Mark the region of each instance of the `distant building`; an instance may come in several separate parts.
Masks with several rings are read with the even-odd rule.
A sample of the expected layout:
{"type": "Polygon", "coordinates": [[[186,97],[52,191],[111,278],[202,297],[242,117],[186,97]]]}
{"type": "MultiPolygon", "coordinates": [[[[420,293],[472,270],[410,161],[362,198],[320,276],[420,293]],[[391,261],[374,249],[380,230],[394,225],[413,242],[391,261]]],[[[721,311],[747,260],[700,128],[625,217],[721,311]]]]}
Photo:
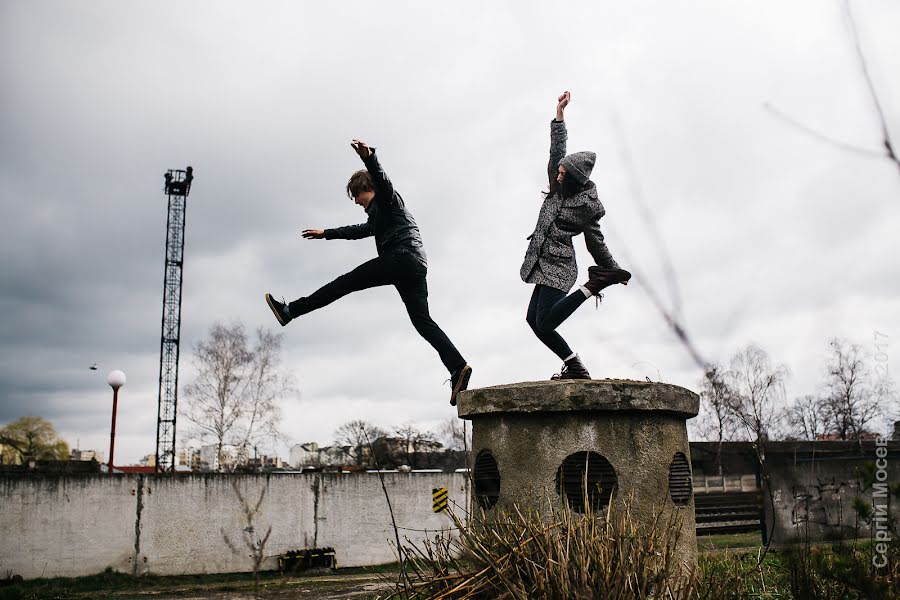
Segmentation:
{"type": "MultiPolygon", "coordinates": [[[[290,450],[289,463],[292,468],[300,469],[305,468],[342,467],[356,464],[350,446],[332,446],[320,447],[315,441],[292,446],[290,450]]],[[[368,459],[369,453],[368,448],[363,448],[364,459],[368,459]]]]}
{"type": "MultiPolygon", "coordinates": [[[[319,465],[323,467],[339,467],[356,464],[356,462],[351,454],[349,446],[339,446],[335,445],[320,449],[319,458],[319,465]]],[[[364,459],[367,459],[369,455],[368,448],[363,448],[364,459]]]]}
{"type": "Polygon", "coordinates": [[[200,449],[187,447],[180,450],[176,453],[176,471],[182,472],[187,471],[201,471],[201,458],[200,449]]]}
{"type": "Polygon", "coordinates": [[[68,460],[73,461],[88,461],[95,460],[100,463],[104,462],[104,456],[103,452],[92,450],[83,450],[75,448],[69,450],[69,456],[68,460]]]}
{"type": "Polygon", "coordinates": [[[418,438],[407,438],[396,436],[383,436],[375,440],[374,444],[393,454],[399,454],[407,456],[416,453],[427,453],[440,452],[445,451],[441,443],[434,440],[418,438]]]}
{"type": "Polygon", "coordinates": [[[319,469],[340,468],[357,469],[361,467],[370,467],[376,463],[381,464],[384,468],[395,467],[408,462],[412,468],[442,468],[456,459],[448,455],[449,450],[444,448],[440,442],[427,439],[408,439],[401,437],[381,436],[374,441],[371,448],[366,444],[359,448],[361,456],[356,455],[357,447],[337,445],[321,447],[315,442],[296,444],[290,448],[289,463],[291,467],[296,469],[313,468],[319,469]]]}
{"type": "Polygon", "coordinates": [[[213,444],[202,446],[199,451],[199,456],[200,460],[199,465],[201,471],[230,471],[234,470],[236,454],[233,448],[228,446],[223,446],[222,451],[220,456],[218,452],[218,446],[213,444]]]}
{"type": "Polygon", "coordinates": [[[155,469],[156,463],[156,459],[155,454],[147,454],[139,461],[139,465],[145,467],[154,467],[155,469]]]}
{"type": "Polygon", "coordinates": [[[259,455],[259,456],[249,458],[244,466],[253,471],[260,471],[278,469],[289,467],[290,465],[277,456],[259,455]]]}
{"type": "Polygon", "coordinates": [[[113,473],[144,473],[146,474],[155,472],[155,466],[138,465],[118,466],[117,465],[113,467],[113,473]]]}
{"type": "Polygon", "coordinates": [[[294,468],[301,469],[304,467],[316,467],[320,466],[320,449],[316,441],[302,444],[295,444],[290,448],[289,459],[290,466],[294,468]]]}

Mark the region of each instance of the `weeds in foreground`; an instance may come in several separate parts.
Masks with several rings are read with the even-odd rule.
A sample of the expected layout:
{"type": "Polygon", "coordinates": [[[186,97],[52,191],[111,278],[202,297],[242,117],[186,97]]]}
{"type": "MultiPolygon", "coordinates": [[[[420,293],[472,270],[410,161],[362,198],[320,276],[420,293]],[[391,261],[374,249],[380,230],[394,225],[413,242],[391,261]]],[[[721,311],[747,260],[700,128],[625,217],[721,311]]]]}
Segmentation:
{"type": "MultiPolygon", "coordinates": [[[[699,555],[695,597],[771,600],[860,600],[872,598],[900,598],[900,544],[892,542],[886,558],[891,561],[884,569],[872,569],[872,559],[876,554],[875,546],[869,542],[846,543],[842,546],[829,544],[799,546],[769,551],[761,560],[762,549],[730,549],[711,551],[699,555]],[[875,585],[871,594],[852,582],[870,577],[875,585]]],[[[89,577],[34,580],[0,585],[0,600],[57,600],[71,598],[92,599],[132,597],[128,592],[159,597],[201,596],[215,590],[217,597],[225,591],[253,593],[253,573],[161,577],[152,575],[135,576],[110,571],[89,577]]],[[[273,572],[263,572],[259,575],[265,582],[260,597],[285,597],[286,589],[296,590],[295,580],[273,572]]],[[[394,580],[399,563],[373,568],[341,569],[337,575],[381,574],[394,580]]],[[[487,589],[469,598],[515,598],[501,589],[487,589]]],[[[468,556],[456,559],[461,571],[476,572],[475,565],[468,556]]],[[[411,597],[428,598],[431,592],[423,588],[411,597]]],[[[545,596],[535,595],[531,600],[540,600],[545,596]]],[[[421,579],[412,583],[423,584],[421,579]]],[[[736,543],[742,538],[734,536],[736,543]]]]}
{"type": "Polygon", "coordinates": [[[881,546],[871,542],[815,545],[801,544],[765,553],[763,548],[709,553],[699,557],[696,567],[684,563],[677,551],[681,522],[659,517],[648,524],[638,523],[627,507],[616,510],[609,508],[605,514],[567,510],[529,511],[517,509],[480,515],[465,522],[451,514],[459,537],[443,535],[407,547],[408,591],[397,585],[391,598],[402,600],[422,599],[449,600],[567,600],[572,598],[633,599],[711,599],[882,600],[900,598],[900,542],[896,539],[881,546]],[[873,564],[876,558],[885,565],[879,569],[873,564]]]}
{"type": "Polygon", "coordinates": [[[841,543],[829,545],[813,546],[801,543],[783,552],[784,563],[793,597],[812,600],[886,600],[900,598],[900,542],[894,540],[878,548],[877,544],[870,543],[856,544],[841,543]],[[875,562],[884,565],[877,568],[875,562]],[[884,550],[883,554],[877,550],[884,550]]]}
{"type": "Polygon", "coordinates": [[[692,565],[685,563],[676,549],[681,527],[679,519],[659,517],[647,524],[638,523],[626,506],[599,514],[588,509],[583,513],[562,509],[495,511],[488,517],[483,513],[465,523],[455,515],[451,515],[460,537],[438,536],[407,548],[410,584],[407,591],[398,587],[393,598],[431,598],[436,600],[502,598],[511,600],[591,598],[617,599],[666,598],[674,600],[692,598],[721,598],[736,594],[741,580],[732,573],[710,573],[711,582],[704,586],[692,565]]]}

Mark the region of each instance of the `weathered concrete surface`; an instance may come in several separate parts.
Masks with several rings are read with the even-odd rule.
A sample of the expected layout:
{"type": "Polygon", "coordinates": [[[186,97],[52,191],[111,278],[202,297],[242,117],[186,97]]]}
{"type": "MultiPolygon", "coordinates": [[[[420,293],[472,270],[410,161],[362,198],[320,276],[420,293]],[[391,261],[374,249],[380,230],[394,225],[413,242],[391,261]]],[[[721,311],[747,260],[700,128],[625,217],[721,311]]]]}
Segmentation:
{"type": "Polygon", "coordinates": [[[764,487],[764,503],[766,529],[774,544],[841,539],[870,538],[877,533],[872,526],[882,524],[882,535],[896,536],[887,532],[890,522],[894,532],[900,529],[900,512],[897,500],[889,488],[900,483],[900,441],[884,442],[880,453],[875,441],[865,441],[861,447],[853,442],[776,442],[766,444],[765,470],[768,477],[764,487]],[[858,497],[882,520],[869,522],[858,514],[853,505],[858,497]]]}
{"type": "Polygon", "coordinates": [[[673,385],[617,380],[559,382],[533,382],[470,390],[459,398],[459,415],[473,421],[473,449],[475,453],[488,448],[497,461],[501,478],[498,508],[509,508],[514,504],[556,505],[561,501],[556,488],[556,472],[567,456],[582,451],[594,451],[606,458],[616,471],[618,483],[614,501],[621,509],[627,504],[634,518],[648,522],[660,514],[666,519],[672,518],[681,525],[677,550],[688,567],[696,564],[695,512],[693,494],[687,506],[675,506],[669,494],[669,467],[676,453],[681,452],[691,462],[685,419],[697,415],[699,398],[693,392],[673,385]]]}
{"type": "Polygon", "coordinates": [[[108,566],[129,573],[134,552],[135,510],[137,478],[96,476],[16,477],[0,477],[0,575],[17,574],[27,578],[86,575],[101,572],[108,566]]]}
{"type": "Polygon", "coordinates": [[[699,408],[699,396],[687,389],[670,384],[607,379],[600,380],[539,381],[511,384],[468,390],[460,393],[458,403],[458,413],[461,418],[470,418],[482,414],[505,413],[530,413],[584,411],[641,411],[668,412],[686,419],[697,416],[699,408]]]}
{"type": "MultiPolygon", "coordinates": [[[[271,535],[265,548],[264,569],[276,568],[278,554],[307,547],[334,546],[338,565],[346,567],[390,563],[396,559],[392,549],[394,533],[378,474],[299,474],[146,476],[140,475],[57,477],[0,476],[0,572],[20,575],[26,578],[92,575],[110,567],[120,572],[168,575],[206,573],[243,572],[253,570],[244,536],[248,525],[237,491],[252,508],[265,495],[254,520],[254,539],[260,539],[271,526],[271,535]]],[[[401,537],[417,543],[452,525],[448,515],[432,513],[432,488],[447,487],[451,505],[466,506],[469,485],[463,473],[385,473],[384,477],[401,537]]]]}

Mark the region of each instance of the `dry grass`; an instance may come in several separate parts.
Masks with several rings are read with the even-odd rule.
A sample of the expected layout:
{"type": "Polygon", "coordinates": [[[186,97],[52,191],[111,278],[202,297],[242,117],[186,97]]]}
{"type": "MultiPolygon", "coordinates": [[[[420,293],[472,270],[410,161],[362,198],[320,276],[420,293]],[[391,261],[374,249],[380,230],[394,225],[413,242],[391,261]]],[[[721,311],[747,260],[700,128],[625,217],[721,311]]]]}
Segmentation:
{"type": "Polygon", "coordinates": [[[509,600],[596,598],[610,599],[660,598],[673,599],[727,597],[737,591],[737,578],[722,575],[716,582],[701,582],[691,567],[684,565],[675,551],[680,524],[673,519],[658,518],[650,524],[638,524],[627,507],[600,514],[587,510],[583,513],[555,507],[546,511],[528,510],[494,511],[487,517],[483,512],[465,523],[452,514],[460,533],[458,539],[438,536],[419,546],[406,547],[410,580],[406,588],[398,587],[393,598],[473,599],[498,598],[509,600]]]}

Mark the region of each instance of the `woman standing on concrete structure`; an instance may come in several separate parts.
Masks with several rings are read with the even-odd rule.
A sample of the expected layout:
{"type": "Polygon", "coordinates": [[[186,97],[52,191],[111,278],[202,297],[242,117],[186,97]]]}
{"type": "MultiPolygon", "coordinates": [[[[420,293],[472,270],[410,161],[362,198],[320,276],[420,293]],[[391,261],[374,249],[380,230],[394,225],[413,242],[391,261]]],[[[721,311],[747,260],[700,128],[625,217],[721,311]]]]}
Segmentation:
{"type": "Polygon", "coordinates": [[[596,186],[589,178],[596,159],[595,152],[582,152],[566,155],[567,130],[564,120],[564,110],[572,98],[568,90],[558,97],[555,119],[551,123],[551,144],[548,168],[549,188],[540,211],[520,272],[522,280],[535,286],[528,309],[526,320],[538,338],[564,362],[561,372],[552,379],[590,379],[590,374],[578,356],[555,329],[592,295],[602,299],[600,291],[613,284],[627,284],[631,276],[629,272],[620,268],[609,252],[599,226],[599,220],[606,212],[598,198],[596,186]],[[590,266],[588,281],[571,294],[567,294],[574,284],[578,274],[572,237],[582,233],[596,266],[590,266]]]}

